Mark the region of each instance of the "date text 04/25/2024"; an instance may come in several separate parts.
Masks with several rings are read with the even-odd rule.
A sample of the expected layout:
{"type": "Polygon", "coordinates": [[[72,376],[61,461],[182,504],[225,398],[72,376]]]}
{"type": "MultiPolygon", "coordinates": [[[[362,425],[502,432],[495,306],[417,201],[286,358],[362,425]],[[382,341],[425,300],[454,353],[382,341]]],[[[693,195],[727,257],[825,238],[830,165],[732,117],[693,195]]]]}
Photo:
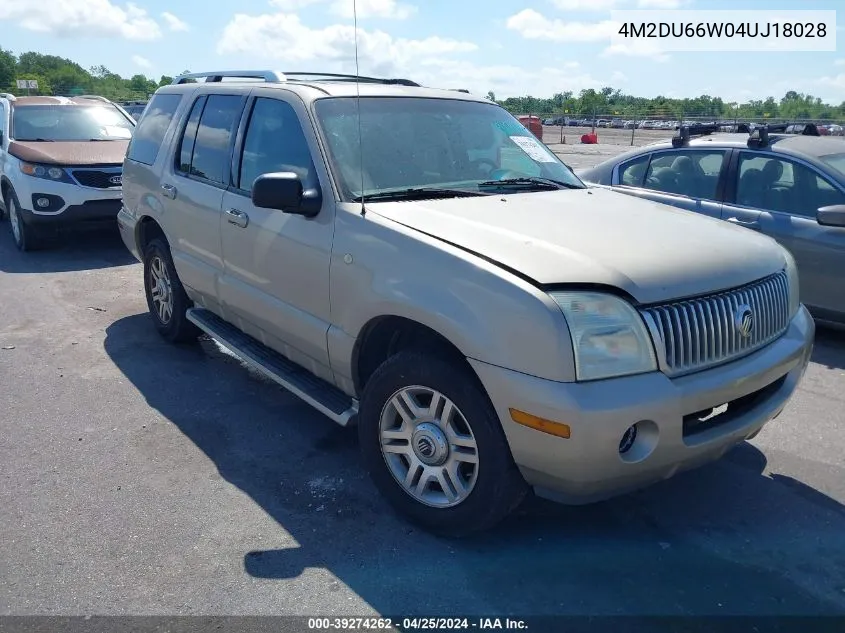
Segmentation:
{"type": "Polygon", "coordinates": [[[516,618],[485,617],[477,618],[419,617],[401,618],[308,618],[308,630],[313,631],[408,631],[487,630],[524,630],[529,628],[524,620],[516,618]]]}

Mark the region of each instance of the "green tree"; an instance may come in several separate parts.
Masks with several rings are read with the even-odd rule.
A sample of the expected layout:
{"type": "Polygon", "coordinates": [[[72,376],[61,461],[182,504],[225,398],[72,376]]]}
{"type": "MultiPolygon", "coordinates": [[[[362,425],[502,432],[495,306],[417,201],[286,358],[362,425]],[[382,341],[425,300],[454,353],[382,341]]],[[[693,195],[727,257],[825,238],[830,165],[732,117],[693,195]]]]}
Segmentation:
{"type": "Polygon", "coordinates": [[[14,54],[10,51],[5,50],[0,47],[0,89],[7,88],[11,88],[14,84],[17,65],[17,60],[14,54]]]}

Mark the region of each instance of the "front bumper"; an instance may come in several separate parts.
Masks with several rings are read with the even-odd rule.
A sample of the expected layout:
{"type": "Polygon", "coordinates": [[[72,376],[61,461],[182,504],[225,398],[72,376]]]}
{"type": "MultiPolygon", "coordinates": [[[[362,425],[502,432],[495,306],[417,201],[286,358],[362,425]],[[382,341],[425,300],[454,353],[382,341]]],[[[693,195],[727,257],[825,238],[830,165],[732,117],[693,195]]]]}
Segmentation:
{"type": "Polygon", "coordinates": [[[628,377],[581,383],[563,383],[544,380],[470,359],[497,411],[514,458],[525,479],[539,495],[572,504],[588,503],[640,488],[717,459],[740,442],[756,435],[762,427],[784,409],[805,371],[812,351],[816,325],[803,305],[781,338],[751,355],[719,367],[674,379],[658,372],[628,377]],[[570,439],[563,439],[513,422],[510,407],[570,426],[570,439]],[[693,426],[693,414],[731,402],[727,412],[705,424],[693,426]],[[634,446],[624,454],[620,454],[620,441],[628,428],[640,422],[634,446]]]}
{"type": "Polygon", "coordinates": [[[25,223],[35,225],[68,225],[92,222],[113,222],[121,208],[122,196],[121,187],[98,188],[82,186],[76,183],[48,181],[44,179],[21,177],[13,185],[20,207],[22,219],[25,223]],[[48,200],[49,204],[44,208],[36,203],[40,199],[48,200]]]}

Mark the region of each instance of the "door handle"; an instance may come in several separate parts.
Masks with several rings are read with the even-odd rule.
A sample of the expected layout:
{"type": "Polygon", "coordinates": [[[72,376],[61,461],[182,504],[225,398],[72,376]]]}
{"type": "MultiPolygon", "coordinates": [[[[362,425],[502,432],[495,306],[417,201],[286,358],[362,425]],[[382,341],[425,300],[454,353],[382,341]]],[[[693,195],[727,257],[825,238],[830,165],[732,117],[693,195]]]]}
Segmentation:
{"type": "Polygon", "coordinates": [[[237,209],[226,209],[225,212],[227,215],[227,219],[229,223],[233,224],[242,228],[246,227],[248,224],[248,218],[247,214],[237,209]]]}
{"type": "Polygon", "coordinates": [[[760,231],[760,226],[759,222],[755,221],[744,221],[739,219],[735,217],[727,218],[727,221],[740,226],[754,230],[760,231]]]}
{"type": "Polygon", "coordinates": [[[170,199],[175,199],[177,194],[177,190],[176,190],[175,186],[168,184],[161,184],[162,195],[170,199]]]}

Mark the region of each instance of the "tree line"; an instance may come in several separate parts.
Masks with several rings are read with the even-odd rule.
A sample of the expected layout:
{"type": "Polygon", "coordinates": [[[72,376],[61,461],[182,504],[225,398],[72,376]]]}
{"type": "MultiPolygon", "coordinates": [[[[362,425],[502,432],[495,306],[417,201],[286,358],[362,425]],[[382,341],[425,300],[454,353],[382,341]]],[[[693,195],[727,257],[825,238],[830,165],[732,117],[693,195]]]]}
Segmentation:
{"type": "Polygon", "coordinates": [[[605,87],[599,90],[585,89],[576,94],[571,91],[558,93],[549,98],[526,97],[512,97],[498,101],[492,91],[486,97],[499,103],[514,114],[567,115],[574,117],[613,116],[632,119],[665,118],[680,120],[687,118],[738,119],[836,120],[845,119],[845,101],[837,105],[825,104],[820,98],[790,90],[779,101],[773,97],[741,103],[725,101],[721,98],[708,95],[680,99],[661,96],[650,98],[629,95],[611,87],[605,87]]]}
{"type": "Polygon", "coordinates": [[[17,80],[36,80],[39,87],[35,90],[30,90],[29,94],[70,96],[85,94],[97,94],[116,101],[144,100],[160,86],[171,83],[172,77],[162,76],[157,80],[139,73],[129,78],[125,78],[101,65],[86,69],[72,60],[52,55],[46,55],[35,52],[26,52],[16,56],[13,52],[0,48],[0,92],[10,92],[17,95],[27,94],[26,89],[17,89],[16,84],[17,80]]]}
{"type": "MultiPolygon", "coordinates": [[[[565,91],[548,98],[525,96],[498,100],[492,91],[486,96],[516,114],[588,116],[618,116],[622,118],[668,118],[679,119],[697,117],[720,119],[816,119],[845,119],[845,101],[837,105],[829,104],[812,95],[789,91],[779,100],[770,96],[763,100],[751,100],[745,103],[727,102],[721,98],[707,95],[681,99],[659,96],[651,98],[632,96],[611,87],[583,89],[579,92],[565,91]]],[[[158,80],[139,74],[125,78],[101,65],[86,69],[70,59],[28,51],[19,55],[0,47],[0,91],[25,94],[24,90],[16,88],[16,79],[36,80],[39,88],[31,94],[57,95],[96,94],[118,101],[144,100],[160,86],[171,83],[172,77],[163,75],[158,80]]]]}

